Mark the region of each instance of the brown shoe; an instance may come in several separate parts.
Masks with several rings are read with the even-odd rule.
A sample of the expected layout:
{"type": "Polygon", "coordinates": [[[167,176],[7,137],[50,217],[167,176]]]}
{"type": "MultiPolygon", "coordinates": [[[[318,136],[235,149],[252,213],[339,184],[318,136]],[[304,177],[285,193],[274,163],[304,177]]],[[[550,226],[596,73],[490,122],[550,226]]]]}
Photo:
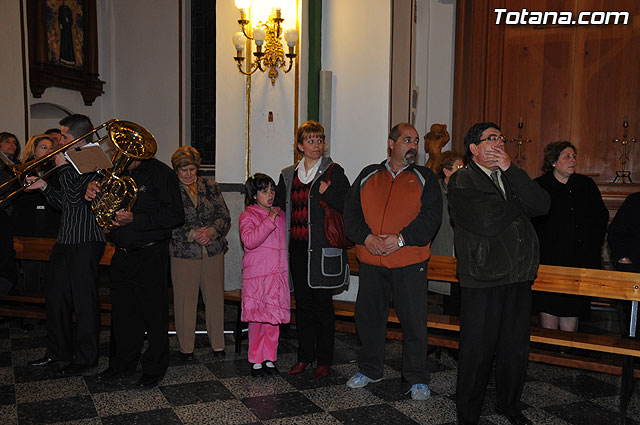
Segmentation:
{"type": "Polygon", "coordinates": [[[315,377],[318,379],[320,379],[324,378],[328,376],[330,372],[330,370],[329,366],[317,366],[315,373],[315,377]]]}
{"type": "Polygon", "coordinates": [[[287,372],[290,374],[297,374],[303,372],[309,364],[309,363],[302,362],[298,362],[287,372]]]}

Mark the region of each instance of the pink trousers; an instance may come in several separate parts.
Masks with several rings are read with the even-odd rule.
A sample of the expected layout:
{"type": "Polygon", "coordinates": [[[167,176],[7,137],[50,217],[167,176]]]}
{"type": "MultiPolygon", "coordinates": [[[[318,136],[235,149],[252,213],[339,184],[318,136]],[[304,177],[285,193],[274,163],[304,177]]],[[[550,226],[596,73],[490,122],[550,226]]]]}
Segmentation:
{"type": "Polygon", "coordinates": [[[277,352],[279,333],[279,325],[275,325],[264,323],[249,322],[248,327],[248,338],[249,342],[248,355],[248,361],[253,364],[265,361],[277,361],[277,352]]]}

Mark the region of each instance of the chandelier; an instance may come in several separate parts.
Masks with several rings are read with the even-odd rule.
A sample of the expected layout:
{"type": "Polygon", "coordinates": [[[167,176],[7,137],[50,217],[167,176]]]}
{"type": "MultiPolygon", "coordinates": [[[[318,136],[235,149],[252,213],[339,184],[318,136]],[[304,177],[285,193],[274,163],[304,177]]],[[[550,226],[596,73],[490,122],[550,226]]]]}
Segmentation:
{"type": "Polygon", "coordinates": [[[250,21],[247,17],[251,7],[251,0],[235,0],[236,7],[239,9],[240,15],[238,22],[242,29],[234,34],[232,38],[236,51],[235,59],[239,72],[245,75],[252,75],[259,69],[262,73],[267,71],[273,87],[279,74],[278,67],[286,74],[292,69],[293,62],[296,57],[295,48],[299,34],[295,28],[288,29],[283,32],[282,24],[284,20],[282,16],[282,8],[278,5],[274,6],[266,22],[260,21],[255,27],[251,28],[250,21]],[[246,41],[251,39],[255,45],[255,50],[253,54],[256,59],[246,65],[248,69],[244,70],[242,64],[245,59],[243,52],[246,46],[249,53],[253,50],[251,44],[246,41]],[[284,49],[280,39],[282,35],[288,47],[288,53],[284,54],[284,49]]]}

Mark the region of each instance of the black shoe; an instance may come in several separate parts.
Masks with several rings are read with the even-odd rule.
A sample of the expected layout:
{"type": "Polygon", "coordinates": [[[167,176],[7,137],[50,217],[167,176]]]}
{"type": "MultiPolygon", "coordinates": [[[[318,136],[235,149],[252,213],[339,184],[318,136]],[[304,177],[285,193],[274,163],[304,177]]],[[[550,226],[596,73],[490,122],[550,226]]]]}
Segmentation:
{"type": "Polygon", "coordinates": [[[214,357],[225,357],[226,355],[225,351],[223,350],[217,350],[219,351],[214,350],[213,353],[214,357]]]}
{"type": "Polygon", "coordinates": [[[185,362],[191,362],[195,360],[194,354],[193,352],[189,353],[186,353],[180,352],[180,359],[185,362]]]}
{"type": "Polygon", "coordinates": [[[260,368],[257,369],[252,366],[251,369],[251,376],[254,377],[261,377],[265,375],[265,370],[266,368],[264,366],[260,368]]]}
{"type": "Polygon", "coordinates": [[[269,361],[266,361],[261,364],[263,365],[262,370],[264,370],[267,375],[275,375],[279,374],[279,372],[277,368],[273,362],[269,361]],[[268,365],[271,364],[271,366],[268,365]]]}
{"type": "Polygon", "coordinates": [[[85,371],[91,367],[90,365],[82,365],[73,363],[63,368],[59,371],[59,375],[67,376],[82,375],[85,371]]]}
{"type": "Polygon", "coordinates": [[[521,412],[515,415],[508,415],[496,408],[496,412],[506,417],[510,424],[515,425],[532,425],[532,421],[531,421],[521,412]]]}
{"type": "Polygon", "coordinates": [[[509,422],[513,425],[532,425],[532,421],[530,420],[520,412],[517,415],[513,416],[506,416],[509,422]]]}
{"type": "Polygon", "coordinates": [[[149,388],[155,386],[157,386],[160,380],[161,380],[161,376],[155,375],[143,374],[138,381],[137,380],[136,386],[140,388],[149,388]]]}
{"type": "Polygon", "coordinates": [[[29,365],[32,366],[37,367],[41,367],[50,366],[56,363],[57,363],[57,361],[49,357],[45,357],[29,362],[29,365]]]}

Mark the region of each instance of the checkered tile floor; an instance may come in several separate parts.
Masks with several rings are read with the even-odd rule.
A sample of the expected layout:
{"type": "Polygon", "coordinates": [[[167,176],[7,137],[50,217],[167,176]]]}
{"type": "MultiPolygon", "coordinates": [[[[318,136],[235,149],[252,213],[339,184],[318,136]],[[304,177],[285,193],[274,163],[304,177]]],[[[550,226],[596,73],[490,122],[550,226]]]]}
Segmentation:
{"type": "MultiPolygon", "coordinates": [[[[94,375],[107,367],[108,330],[102,331],[100,364],[82,376],[59,377],[56,371],[29,367],[27,362],[42,357],[46,341],[44,325],[39,323],[33,331],[25,332],[16,320],[0,319],[0,424],[72,423],[77,424],[292,424],[455,424],[455,396],[456,362],[444,350],[439,360],[432,354],[428,356],[432,396],[427,402],[412,402],[400,377],[402,344],[388,340],[384,381],[359,389],[349,389],[344,384],[357,370],[356,361],[359,345],[356,335],[337,333],[335,359],[330,377],[316,381],[311,368],[300,375],[290,376],[286,372],[296,361],[295,328],[281,334],[278,364],[281,374],[272,377],[252,378],[248,372],[246,338],[240,355],[233,354],[233,339],[227,338],[227,357],[214,358],[204,335],[196,337],[195,361],[186,363],[179,360],[175,336],[171,337],[171,364],[159,387],[148,390],[133,389],[132,385],[138,376],[106,384],[95,380],[94,375]]],[[[620,377],[530,363],[522,401],[523,413],[536,424],[616,424],[620,377]]],[[[493,412],[494,388],[491,383],[486,398],[481,424],[507,424],[506,420],[493,412]]],[[[640,424],[640,389],[636,388],[628,413],[628,424],[640,424]]]]}

